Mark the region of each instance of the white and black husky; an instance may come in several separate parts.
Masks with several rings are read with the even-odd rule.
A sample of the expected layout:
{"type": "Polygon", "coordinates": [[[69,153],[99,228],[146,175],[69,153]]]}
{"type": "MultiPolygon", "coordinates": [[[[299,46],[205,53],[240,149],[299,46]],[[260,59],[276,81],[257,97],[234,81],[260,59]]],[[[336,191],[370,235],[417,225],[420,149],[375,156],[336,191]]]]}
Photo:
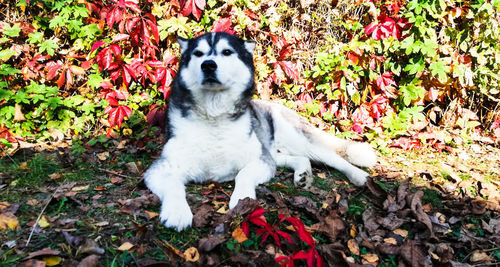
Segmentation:
{"type": "Polygon", "coordinates": [[[193,216],[186,199],[185,184],[189,182],[201,182],[209,180],[220,182],[235,180],[235,187],[229,202],[229,208],[235,207],[239,200],[247,197],[256,198],[255,187],[270,180],[274,176],[277,165],[294,169],[294,184],[303,187],[311,186],[312,177],[310,160],[326,164],[344,173],[353,184],[360,186],[365,183],[368,173],[352,165],[371,167],[377,162],[375,154],[370,145],[343,140],[330,135],[314,127],[293,111],[281,105],[252,99],[255,85],[254,80],[253,52],[255,42],[245,41],[229,34],[219,32],[206,34],[191,40],[179,38],[181,50],[181,58],[169,101],[166,131],[168,138],[160,157],[145,173],[145,182],[149,189],[161,199],[160,219],[165,226],[179,231],[191,226],[193,216]]]}

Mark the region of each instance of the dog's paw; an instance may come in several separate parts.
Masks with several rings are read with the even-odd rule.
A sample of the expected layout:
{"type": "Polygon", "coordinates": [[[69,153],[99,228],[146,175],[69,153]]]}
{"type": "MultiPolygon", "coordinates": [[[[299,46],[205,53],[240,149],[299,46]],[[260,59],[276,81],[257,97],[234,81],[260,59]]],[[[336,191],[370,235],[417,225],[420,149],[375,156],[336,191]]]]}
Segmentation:
{"type": "Polygon", "coordinates": [[[231,196],[229,203],[229,208],[232,209],[237,205],[239,200],[248,197],[254,199],[256,198],[255,191],[256,190],[235,190],[231,196]]]}
{"type": "Polygon", "coordinates": [[[160,217],[160,220],[165,227],[174,229],[180,232],[181,231],[190,227],[193,219],[193,215],[187,203],[170,203],[170,205],[163,204],[159,217],[160,217]]]}
{"type": "Polygon", "coordinates": [[[370,175],[366,172],[360,169],[356,168],[352,170],[347,176],[350,182],[357,186],[362,186],[366,184],[367,179],[370,175]]]}
{"type": "Polygon", "coordinates": [[[300,187],[305,189],[309,188],[312,184],[313,180],[313,175],[307,172],[303,172],[301,173],[295,172],[294,175],[294,182],[295,186],[300,187]]]}

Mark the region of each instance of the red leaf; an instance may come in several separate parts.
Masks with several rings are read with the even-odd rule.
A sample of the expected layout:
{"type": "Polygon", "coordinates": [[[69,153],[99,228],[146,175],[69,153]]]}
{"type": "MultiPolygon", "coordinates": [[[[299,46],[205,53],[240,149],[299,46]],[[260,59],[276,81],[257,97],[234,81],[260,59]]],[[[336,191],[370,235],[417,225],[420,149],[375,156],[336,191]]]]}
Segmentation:
{"type": "Polygon", "coordinates": [[[296,81],[300,79],[299,72],[297,65],[289,61],[278,61],[279,64],[283,69],[287,75],[289,77],[293,80],[297,80],[296,81]]]}
{"type": "Polygon", "coordinates": [[[65,74],[63,71],[57,82],[58,88],[60,88],[64,85],[65,81],[65,74]]]}
{"type": "Polygon", "coordinates": [[[91,53],[97,49],[101,46],[106,44],[106,42],[102,41],[96,41],[92,46],[91,53]]]}
{"type": "Polygon", "coordinates": [[[125,40],[129,38],[129,35],[127,34],[118,34],[114,36],[112,40],[112,42],[115,42],[125,40]]]}
{"type": "Polygon", "coordinates": [[[231,22],[231,19],[229,18],[221,18],[217,20],[216,20],[213,25],[211,31],[212,32],[225,32],[233,35],[237,32],[233,29],[231,22]]]}
{"type": "Polygon", "coordinates": [[[132,112],[130,108],[128,106],[120,105],[122,106],[115,107],[111,107],[110,109],[109,105],[105,110],[105,114],[109,114],[108,123],[109,121],[110,127],[111,128],[115,128],[113,127],[118,126],[118,128],[120,128],[125,117],[129,118],[132,112]]]}
{"type": "Polygon", "coordinates": [[[185,0],[183,4],[182,14],[183,16],[187,16],[192,13],[194,17],[199,20],[201,17],[201,12],[204,10],[205,6],[205,0],[185,0]]]}
{"type": "Polygon", "coordinates": [[[48,70],[47,79],[48,80],[52,80],[57,74],[59,70],[63,67],[63,63],[60,61],[57,62],[51,61],[46,64],[48,70]]]}
{"type": "Polygon", "coordinates": [[[301,240],[305,242],[310,246],[312,247],[316,243],[309,232],[307,232],[303,223],[300,219],[293,217],[289,217],[285,219],[285,220],[292,224],[296,232],[301,240]]]}
{"type": "Polygon", "coordinates": [[[304,103],[312,103],[313,101],[313,100],[310,94],[304,92],[299,95],[298,100],[304,103]]]}

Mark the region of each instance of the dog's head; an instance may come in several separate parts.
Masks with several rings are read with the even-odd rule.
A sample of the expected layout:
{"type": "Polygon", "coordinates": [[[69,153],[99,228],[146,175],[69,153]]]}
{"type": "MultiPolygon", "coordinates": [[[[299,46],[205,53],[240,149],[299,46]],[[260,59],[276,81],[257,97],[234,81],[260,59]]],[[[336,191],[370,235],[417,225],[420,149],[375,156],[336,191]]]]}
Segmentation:
{"type": "Polygon", "coordinates": [[[256,43],[249,41],[245,41],[232,35],[222,32],[208,33],[193,39],[177,38],[181,48],[181,57],[179,73],[182,80],[186,87],[192,91],[221,91],[230,90],[242,92],[253,86],[254,73],[253,58],[252,54],[256,43]]]}

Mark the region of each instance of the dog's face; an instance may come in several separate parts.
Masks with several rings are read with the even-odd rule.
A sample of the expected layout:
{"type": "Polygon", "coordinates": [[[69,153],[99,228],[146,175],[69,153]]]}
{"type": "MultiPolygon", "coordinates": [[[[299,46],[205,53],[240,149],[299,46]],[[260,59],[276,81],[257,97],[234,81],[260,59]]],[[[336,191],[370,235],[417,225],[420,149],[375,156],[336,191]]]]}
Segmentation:
{"type": "Polygon", "coordinates": [[[193,39],[189,39],[177,38],[181,47],[181,57],[179,74],[187,88],[196,94],[202,91],[219,91],[232,90],[241,92],[245,90],[253,84],[254,74],[253,59],[252,55],[255,43],[250,41],[246,41],[226,33],[220,32],[215,33],[209,33],[193,39]]]}

